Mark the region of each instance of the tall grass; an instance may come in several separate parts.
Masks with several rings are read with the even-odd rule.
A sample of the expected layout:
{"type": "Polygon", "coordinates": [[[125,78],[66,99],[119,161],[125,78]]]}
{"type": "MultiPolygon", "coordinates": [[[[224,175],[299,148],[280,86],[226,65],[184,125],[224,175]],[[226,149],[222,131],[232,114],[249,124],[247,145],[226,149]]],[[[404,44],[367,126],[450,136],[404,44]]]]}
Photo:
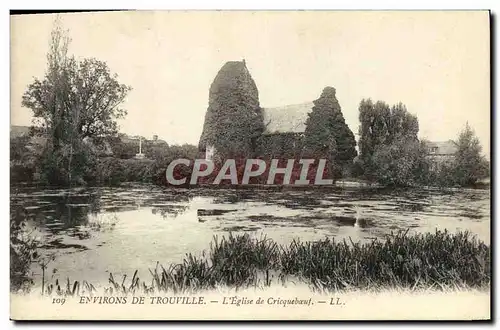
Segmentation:
{"type": "MultiPolygon", "coordinates": [[[[104,289],[106,293],[134,294],[139,293],[145,294],[167,292],[193,292],[221,287],[241,288],[256,287],[262,288],[280,282],[284,284],[296,280],[310,285],[311,289],[325,292],[338,290],[392,288],[416,290],[422,288],[443,290],[453,288],[481,288],[488,287],[490,283],[490,247],[474,237],[468,232],[460,232],[453,234],[447,231],[437,231],[433,233],[419,234],[408,236],[406,231],[389,235],[385,240],[368,243],[358,243],[329,239],[313,242],[292,241],[289,245],[280,245],[264,236],[254,238],[248,234],[219,237],[215,236],[208,251],[204,251],[200,257],[188,253],[182,263],[171,265],[165,268],[157,262],[155,269],[150,269],[150,281],[140,281],[137,270],[129,282],[124,275],[121,282],[115,279],[111,273],[109,280],[110,286],[104,289]]],[[[68,281],[68,291],[73,293],[78,285],[74,284],[72,290],[68,281]]]]}

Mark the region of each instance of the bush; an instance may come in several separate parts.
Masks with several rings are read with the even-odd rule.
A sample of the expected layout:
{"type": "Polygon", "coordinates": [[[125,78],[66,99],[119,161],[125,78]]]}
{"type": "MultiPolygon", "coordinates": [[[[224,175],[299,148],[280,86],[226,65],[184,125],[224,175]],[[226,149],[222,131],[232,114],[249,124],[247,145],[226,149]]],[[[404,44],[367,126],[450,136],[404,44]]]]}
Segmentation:
{"type": "Polygon", "coordinates": [[[426,153],[425,146],[417,140],[398,139],[387,145],[380,145],[376,147],[371,162],[373,166],[373,175],[376,181],[382,184],[390,186],[409,186],[428,182],[429,170],[429,162],[426,157],[426,153]]]}
{"type": "Polygon", "coordinates": [[[34,169],[28,165],[11,163],[10,168],[10,179],[11,183],[32,182],[34,178],[34,169]]]}
{"type": "Polygon", "coordinates": [[[89,182],[99,185],[109,185],[111,186],[118,185],[125,182],[146,182],[150,183],[153,182],[153,167],[154,161],[145,159],[144,160],[134,159],[122,159],[109,157],[99,159],[94,174],[94,178],[89,182]]]}
{"type": "Polygon", "coordinates": [[[10,138],[10,178],[11,182],[29,182],[33,181],[36,168],[36,163],[38,156],[33,153],[28,147],[30,140],[30,136],[22,136],[18,137],[10,138]]]}
{"type": "Polygon", "coordinates": [[[11,291],[16,292],[20,290],[27,292],[33,283],[30,271],[32,263],[38,259],[37,242],[26,233],[26,216],[24,210],[21,208],[13,207],[10,212],[10,287],[11,291]]]}

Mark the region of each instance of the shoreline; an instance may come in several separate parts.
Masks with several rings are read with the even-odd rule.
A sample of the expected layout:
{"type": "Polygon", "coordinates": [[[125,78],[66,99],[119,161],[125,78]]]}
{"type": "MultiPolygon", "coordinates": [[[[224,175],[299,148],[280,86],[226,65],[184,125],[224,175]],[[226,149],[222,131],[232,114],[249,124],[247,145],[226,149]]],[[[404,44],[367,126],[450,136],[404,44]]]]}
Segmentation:
{"type": "Polygon", "coordinates": [[[290,191],[325,190],[351,188],[366,189],[389,190],[409,190],[414,189],[418,190],[437,191],[451,192],[460,191],[491,191],[491,185],[488,183],[482,184],[478,184],[472,187],[451,187],[429,186],[386,186],[376,183],[360,180],[339,180],[330,185],[297,185],[291,184],[287,185],[279,184],[252,184],[240,185],[221,184],[217,185],[211,184],[183,185],[179,186],[163,185],[152,182],[139,182],[133,181],[127,182],[123,182],[117,185],[81,185],[69,187],[67,186],[58,186],[44,185],[34,182],[25,182],[11,183],[9,188],[29,188],[62,190],[67,189],[81,189],[104,188],[123,188],[137,186],[151,186],[168,189],[177,190],[205,189],[210,190],[258,190],[281,191],[290,191]]]}

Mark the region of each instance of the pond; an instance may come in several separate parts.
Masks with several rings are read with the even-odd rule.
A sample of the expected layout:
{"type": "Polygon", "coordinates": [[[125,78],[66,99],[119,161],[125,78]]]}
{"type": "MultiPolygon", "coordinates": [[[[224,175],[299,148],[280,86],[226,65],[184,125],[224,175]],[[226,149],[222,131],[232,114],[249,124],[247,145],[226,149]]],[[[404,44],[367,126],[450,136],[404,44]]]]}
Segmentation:
{"type": "MultiPolygon", "coordinates": [[[[409,234],[447,229],[451,231],[468,230],[486,243],[490,244],[490,190],[437,191],[420,189],[344,188],[301,190],[291,188],[286,190],[268,189],[171,189],[149,185],[132,185],[127,187],[107,188],[42,189],[31,187],[11,187],[11,207],[21,207],[28,213],[28,227],[43,245],[41,254],[56,257],[49,263],[46,274],[61,280],[86,280],[97,286],[106,284],[111,271],[116,278],[126,274],[131,277],[136,269],[143,278],[149,277],[148,268],[154,268],[157,262],[164,265],[181,261],[187,252],[198,255],[209,247],[214,235],[220,236],[232,233],[246,233],[259,236],[263,235],[285,244],[296,238],[304,241],[331,238],[337,240],[370,241],[400,230],[408,230],[409,234]]],[[[33,270],[37,275],[42,274],[39,265],[33,264],[33,270]]]]}

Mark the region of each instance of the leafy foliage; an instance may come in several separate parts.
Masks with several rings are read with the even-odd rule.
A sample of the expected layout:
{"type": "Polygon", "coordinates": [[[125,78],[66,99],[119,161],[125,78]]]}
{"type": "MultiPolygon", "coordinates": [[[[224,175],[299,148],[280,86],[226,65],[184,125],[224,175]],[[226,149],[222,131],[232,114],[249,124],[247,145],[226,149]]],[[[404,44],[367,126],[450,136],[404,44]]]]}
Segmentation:
{"type": "Polygon", "coordinates": [[[389,144],[383,144],[376,147],[373,155],[372,162],[374,170],[373,174],[379,183],[390,186],[409,186],[427,183],[430,166],[430,161],[426,158],[427,154],[427,149],[425,143],[413,140],[407,140],[402,139],[393,141],[389,144]]]}
{"type": "Polygon", "coordinates": [[[335,135],[333,128],[334,122],[334,108],[326,101],[334,101],[330,99],[335,97],[335,90],[333,89],[326,88],[319,99],[314,102],[314,106],[306,121],[305,140],[305,154],[317,157],[325,157],[328,159],[334,159],[337,152],[337,145],[335,135]]]}
{"type": "Polygon", "coordinates": [[[124,118],[126,111],[119,106],[124,100],[131,88],[117,82],[117,75],[111,73],[106,63],[92,58],[78,62],[73,58],[68,58],[62,67],[56,68],[61,72],[53,73],[48,73],[42,82],[36,78],[34,82],[28,86],[27,90],[23,96],[23,106],[32,109],[37,122],[48,131],[54,130],[54,139],[66,140],[70,134],[77,134],[78,138],[109,136],[117,133],[117,126],[116,119],[124,118]],[[73,128],[74,132],[68,128],[73,128]]]}
{"type": "Polygon", "coordinates": [[[304,145],[304,138],[303,134],[284,132],[278,134],[264,135],[260,136],[257,141],[257,150],[256,154],[260,157],[266,157],[272,159],[285,159],[300,158],[303,153],[304,145]]]}
{"type": "Polygon", "coordinates": [[[264,129],[262,113],[260,108],[257,88],[244,62],[227,62],[221,69],[215,78],[210,88],[209,102],[202,134],[199,145],[200,149],[204,150],[208,145],[214,146],[219,154],[223,159],[238,156],[247,157],[253,155],[257,141],[264,129]]]}
{"type": "Polygon", "coordinates": [[[39,151],[29,147],[31,136],[20,136],[18,137],[14,137],[10,139],[10,178],[11,182],[28,182],[32,181],[38,164],[39,155],[35,152],[39,151]]]}
{"type": "Polygon", "coordinates": [[[359,109],[360,130],[359,128],[360,139],[359,143],[360,149],[360,155],[358,163],[362,169],[363,176],[370,180],[375,180],[385,184],[398,185],[410,185],[427,176],[424,172],[428,167],[425,161],[426,150],[424,145],[418,141],[418,133],[419,129],[417,117],[409,113],[404,105],[400,103],[391,107],[381,100],[374,103],[369,99],[361,101],[359,109]]]}
{"type": "Polygon", "coordinates": [[[403,186],[423,184],[437,186],[466,186],[473,185],[479,180],[489,176],[489,164],[481,154],[482,150],[478,139],[468,123],[455,142],[458,151],[448,159],[429,158],[427,142],[418,140],[418,120],[415,116],[408,113],[405,106],[401,104],[389,107],[386,103],[379,101],[374,104],[370,99],[362,100],[359,107],[360,129],[360,157],[355,161],[357,174],[386,185],[394,185],[403,186]]]}
{"type": "Polygon", "coordinates": [[[325,87],[319,99],[314,101],[314,106],[306,122],[304,149],[304,153],[309,156],[310,155],[316,158],[324,157],[329,160],[332,164],[337,164],[336,175],[337,177],[341,176],[340,170],[351,164],[357,153],[355,149],[356,143],[354,135],[345,122],[336,94],[335,88],[331,87],[325,87]]]}
{"type": "Polygon", "coordinates": [[[359,128],[360,140],[359,144],[361,158],[366,161],[372,156],[377,146],[384,144],[388,145],[401,138],[417,140],[419,128],[417,117],[409,113],[404,105],[400,103],[391,107],[383,101],[378,101],[374,104],[371,99],[364,99],[360,102],[359,111],[360,130],[359,128]]]}
{"type": "Polygon", "coordinates": [[[10,211],[10,279],[11,291],[16,292],[20,290],[23,291],[27,291],[34,282],[30,270],[31,264],[39,258],[37,250],[38,246],[36,240],[31,237],[27,231],[26,226],[26,214],[22,208],[14,207],[10,211]]]}
{"type": "Polygon", "coordinates": [[[96,168],[94,171],[94,180],[90,183],[101,185],[112,186],[127,182],[140,182],[151,183],[153,180],[153,169],[154,161],[146,159],[141,160],[137,159],[118,159],[111,157],[104,157],[99,160],[96,168]]]}
{"type": "Polygon", "coordinates": [[[462,186],[475,184],[479,180],[489,176],[489,164],[481,153],[482,153],[482,148],[478,139],[475,133],[467,123],[464,129],[460,132],[457,142],[456,140],[457,150],[454,165],[454,175],[456,183],[462,186]]]}
{"type": "Polygon", "coordinates": [[[35,78],[34,82],[29,85],[23,96],[22,104],[33,111],[34,121],[37,131],[47,136],[48,140],[42,158],[42,177],[52,184],[67,184],[82,182],[86,167],[91,166],[92,160],[89,156],[89,149],[84,142],[85,138],[101,137],[115,134],[117,130],[116,119],[123,118],[127,112],[119,107],[124,100],[131,88],[118,82],[116,74],[111,73],[105,62],[94,59],[85,59],[80,62],[73,57],[68,55],[68,47],[70,38],[57,21],[52,32],[49,52],[47,56],[48,64],[47,72],[42,80],[35,78]]]}

